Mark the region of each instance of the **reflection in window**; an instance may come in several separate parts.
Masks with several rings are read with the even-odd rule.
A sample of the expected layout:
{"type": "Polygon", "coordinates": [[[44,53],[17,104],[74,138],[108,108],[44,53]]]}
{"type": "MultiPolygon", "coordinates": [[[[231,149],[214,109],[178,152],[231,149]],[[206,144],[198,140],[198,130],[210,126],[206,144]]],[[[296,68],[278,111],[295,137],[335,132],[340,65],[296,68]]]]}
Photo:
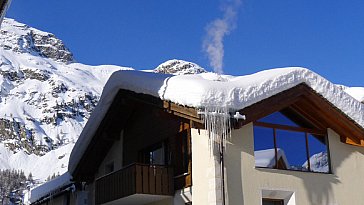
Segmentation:
{"type": "Polygon", "coordinates": [[[149,151],[149,164],[163,165],[165,163],[164,160],[164,151],[163,147],[159,147],[153,150],[149,151]]]}
{"type": "MultiPolygon", "coordinates": [[[[308,143],[310,155],[310,167],[312,171],[319,172],[325,172],[325,173],[329,172],[329,164],[327,148],[326,138],[309,134],[308,135],[308,143]]],[[[303,165],[307,167],[307,163],[303,165]]]]}
{"type": "Polygon", "coordinates": [[[140,156],[141,158],[140,162],[148,164],[159,165],[165,165],[165,148],[163,143],[161,143],[144,150],[140,152],[140,156]]]}
{"type": "Polygon", "coordinates": [[[274,122],[278,122],[282,125],[285,125],[295,127],[301,127],[298,124],[291,120],[282,113],[280,112],[275,112],[275,113],[268,115],[258,120],[260,122],[264,122],[269,123],[274,122]]]}
{"type": "Polygon", "coordinates": [[[305,133],[282,130],[276,129],[276,133],[277,148],[279,148],[281,156],[285,157],[287,161],[286,160],[286,165],[288,169],[307,171],[307,169],[302,166],[307,160],[306,142],[305,137],[305,133]]]}
{"type": "MultiPolygon", "coordinates": [[[[284,169],[306,171],[329,173],[329,164],[327,140],[325,132],[318,130],[306,128],[306,126],[299,125],[292,119],[292,113],[290,113],[289,118],[280,112],[276,112],[254,123],[254,147],[255,163],[256,167],[262,167],[280,169],[284,169]]],[[[298,120],[302,123],[302,118],[298,120]]],[[[307,125],[308,121],[303,123],[307,125]]]]}

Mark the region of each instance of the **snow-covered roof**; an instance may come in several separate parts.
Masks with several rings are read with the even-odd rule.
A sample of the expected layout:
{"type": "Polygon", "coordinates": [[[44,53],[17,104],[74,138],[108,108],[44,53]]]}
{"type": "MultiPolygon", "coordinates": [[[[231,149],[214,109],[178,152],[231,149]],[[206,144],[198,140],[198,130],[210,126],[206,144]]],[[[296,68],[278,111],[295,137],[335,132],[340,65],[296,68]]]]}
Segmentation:
{"type": "Polygon", "coordinates": [[[352,87],[345,89],[345,93],[346,92],[352,96],[359,101],[364,103],[364,87],[352,87]]]}
{"type": "Polygon", "coordinates": [[[61,189],[68,186],[72,184],[71,180],[72,178],[68,171],[65,173],[39,186],[32,189],[28,192],[27,197],[25,197],[26,203],[28,202],[33,203],[45,197],[50,196],[54,194],[61,189]]]}
{"type": "Polygon", "coordinates": [[[184,75],[176,76],[136,71],[118,71],[112,74],[104,89],[100,100],[98,104],[81,134],[71,154],[69,165],[70,174],[74,171],[95,132],[110,106],[115,96],[120,89],[125,89],[140,93],[151,95],[161,99],[173,102],[177,104],[199,108],[215,106],[218,107],[226,107],[232,110],[240,110],[295,86],[304,83],[326,99],[359,125],[364,129],[364,105],[345,92],[337,86],[319,75],[305,68],[295,67],[281,68],[262,71],[251,75],[239,76],[218,75],[213,73],[205,73],[194,75],[184,75]]]}
{"type": "MultiPolygon", "coordinates": [[[[269,149],[254,151],[255,162],[255,166],[258,167],[266,167],[273,168],[275,165],[275,149],[273,148],[271,149],[269,149]]],[[[279,148],[277,148],[277,157],[278,159],[282,158],[283,162],[285,163],[286,167],[290,167],[289,163],[283,150],[279,148]]]]}

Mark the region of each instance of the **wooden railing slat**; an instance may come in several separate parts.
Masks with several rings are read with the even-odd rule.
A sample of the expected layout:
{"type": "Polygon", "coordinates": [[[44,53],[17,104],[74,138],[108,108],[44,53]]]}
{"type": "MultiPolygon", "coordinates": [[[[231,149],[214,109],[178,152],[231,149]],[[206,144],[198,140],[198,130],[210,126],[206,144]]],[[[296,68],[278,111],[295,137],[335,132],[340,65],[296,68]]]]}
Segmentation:
{"type": "Polygon", "coordinates": [[[162,171],[161,169],[157,169],[156,172],[156,193],[157,195],[161,195],[162,193],[162,171]]]}
{"type": "Polygon", "coordinates": [[[136,193],[143,193],[143,189],[142,174],[142,167],[140,165],[136,165],[136,179],[135,177],[136,181],[136,193]]]}
{"type": "Polygon", "coordinates": [[[168,173],[166,169],[162,169],[162,193],[168,193],[168,177],[167,173],[168,173]]]}
{"type": "Polygon", "coordinates": [[[157,169],[153,166],[149,166],[149,193],[152,194],[156,194],[155,185],[156,184],[155,179],[155,169],[157,169]]]}
{"type": "Polygon", "coordinates": [[[165,195],[173,195],[174,191],[173,182],[173,169],[165,166],[152,165],[134,164],[100,178],[96,180],[95,189],[95,200],[96,204],[100,204],[112,201],[121,198],[135,194],[165,195]]]}
{"type": "Polygon", "coordinates": [[[148,186],[149,176],[148,171],[149,171],[148,167],[144,166],[142,168],[142,172],[143,188],[143,193],[149,194],[150,193],[149,190],[149,184],[148,186]]]}

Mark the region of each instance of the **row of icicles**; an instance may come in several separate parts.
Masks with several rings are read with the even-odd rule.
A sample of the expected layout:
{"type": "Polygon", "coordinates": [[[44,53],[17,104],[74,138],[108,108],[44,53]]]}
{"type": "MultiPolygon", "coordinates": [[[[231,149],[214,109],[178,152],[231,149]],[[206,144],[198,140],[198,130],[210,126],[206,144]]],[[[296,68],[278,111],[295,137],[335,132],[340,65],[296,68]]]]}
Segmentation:
{"type": "Polygon", "coordinates": [[[210,153],[213,153],[214,151],[218,151],[222,154],[222,150],[226,147],[226,143],[230,140],[231,136],[231,119],[233,118],[236,120],[245,120],[245,116],[237,112],[232,116],[231,115],[227,107],[210,106],[206,106],[197,113],[201,115],[204,122],[205,128],[208,134],[209,139],[209,143],[210,153]]]}

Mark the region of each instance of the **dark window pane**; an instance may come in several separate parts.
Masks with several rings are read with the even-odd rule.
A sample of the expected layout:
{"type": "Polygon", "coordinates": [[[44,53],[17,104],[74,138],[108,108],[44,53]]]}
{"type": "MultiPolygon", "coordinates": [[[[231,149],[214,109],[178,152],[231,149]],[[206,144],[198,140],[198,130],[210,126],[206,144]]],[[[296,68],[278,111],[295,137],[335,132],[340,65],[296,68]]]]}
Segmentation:
{"type": "MultiPolygon", "coordinates": [[[[325,136],[315,135],[308,134],[308,139],[310,158],[310,165],[311,171],[328,173],[329,171],[329,164],[327,148],[326,137],[325,136]]],[[[306,165],[307,167],[307,163],[306,161],[306,165]]]]}
{"type": "Polygon", "coordinates": [[[283,205],[284,203],[284,201],[283,200],[269,199],[263,199],[262,201],[262,205],[283,205]]]}
{"type": "Polygon", "coordinates": [[[139,162],[149,164],[161,165],[165,165],[166,164],[165,155],[165,146],[161,143],[156,146],[140,151],[139,156],[140,159],[139,162]]]}
{"type": "Polygon", "coordinates": [[[265,167],[274,168],[275,166],[275,155],[274,142],[273,129],[271,128],[267,128],[256,126],[254,126],[254,144],[255,166],[258,167],[265,167]]]}
{"type": "Polygon", "coordinates": [[[150,164],[163,165],[165,164],[164,157],[164,151],[163,147],[160,147],[156,149],[149,152],[150,156],[150,164]]]}
{"type": "Polygon", "coordinates": [[[304,164],[307,160],[305,133],[282,130],[278,130],[277,128],[276,133],[278,160],[279,161],[289,169],[305,171],[307,171],[307,168],[303,167],[304,164]]]}
{"type": "Polygon", "coordinates": [[[176,137],[176,145],[175,149],[176,149],[175,155],[176,157],[175,161],[174,172],[175,176],[177,176],[183,174],[188,173],[189,157],[189,147],[187,131],[186,131],[179,133],[176,137]]]}
{"type": "Polygon", "coordinates": [[[298,125],[290,119],[284,115],[280,112],[276,112],[262,118],[259,120],[257,121],[262,122],[274,124],[286,125],[288,126],[299,127],[299,125],[298,125]]]}

